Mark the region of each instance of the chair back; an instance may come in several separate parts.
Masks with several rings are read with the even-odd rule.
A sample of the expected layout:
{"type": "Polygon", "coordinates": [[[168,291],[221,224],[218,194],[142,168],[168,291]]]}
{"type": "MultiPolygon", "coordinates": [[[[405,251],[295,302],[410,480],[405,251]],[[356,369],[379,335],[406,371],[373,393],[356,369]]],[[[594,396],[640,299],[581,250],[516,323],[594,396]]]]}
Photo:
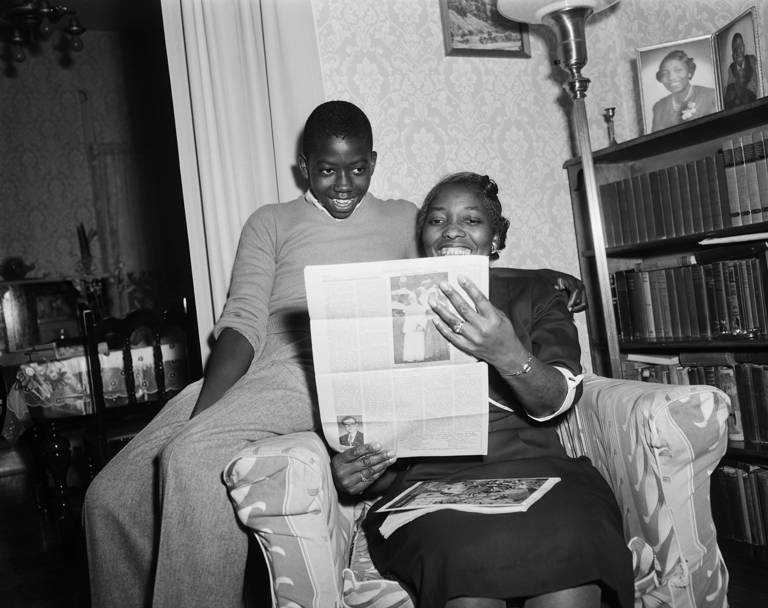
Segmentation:
{"type": "Polygon", "coordinates": [[[114,448],[128,441],[176,394],[190,382],[202,376],[198,357],[194,356],[196,341],[195,325],[188,312],[171,310],[156,311],[147,309],[134,310],[124,318],[99,318],[94,310],[84,309],[80,314],[88,367],[88,377],[94,417],[92,437],[95,450],[95,470],[101,468],[116,451],[114,448]]]}

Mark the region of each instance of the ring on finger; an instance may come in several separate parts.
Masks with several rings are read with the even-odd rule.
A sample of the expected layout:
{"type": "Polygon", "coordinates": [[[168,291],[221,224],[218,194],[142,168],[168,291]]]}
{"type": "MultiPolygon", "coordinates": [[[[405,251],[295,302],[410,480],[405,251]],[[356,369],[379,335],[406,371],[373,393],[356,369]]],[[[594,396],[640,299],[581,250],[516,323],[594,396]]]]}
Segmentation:
{"type": "Polygon", "coordinates": [[[458,322],[453,325],[452,329],[455,334],[461,334],[463,326],[464,326],[465,322],[464,320],[459,320],[458,322]]]}
{"type": "Polygon", "coordinates": [[[370,457],[368,456],[364,456],[366,457],[363,457],[362,461],[365,467],[370,467],[371,463],[370,457]]]}
{"type": "Polygon", "coordinates": [[[370,477],[366,475],[366,470],[368,469],[361,469],[360,471],[361,479],[363,483],[367,483],[369,481],[370,477]]]}

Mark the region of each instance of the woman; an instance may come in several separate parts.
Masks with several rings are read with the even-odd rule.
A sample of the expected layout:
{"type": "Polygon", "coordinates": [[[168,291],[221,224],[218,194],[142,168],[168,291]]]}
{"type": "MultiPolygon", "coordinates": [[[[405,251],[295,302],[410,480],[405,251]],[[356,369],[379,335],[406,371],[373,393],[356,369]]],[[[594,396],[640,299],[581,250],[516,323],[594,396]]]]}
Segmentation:
{"type": "Polygon", "coordinates": [[[652,131],[663,129],[680,123],[707,115],[717,110],[714,88],[694,85],[690,82],[696,72],[696,65],[693,59],[681,50],[673,50],[664,57],[656,74],[657,80],[671,93],[654,104],[653,111],[652,131]]]}
{"type": "MultiPolygon", "coordinates": [[[[545,422],[569,408],[580,389],[579,345],[565,295],[552,287],[551,282],[507,269],[491,269],[489,302],[469,280],[458,281],[473,303],[448,284],[439,285],[454,308],[431,297],[430,304],[437,316],[435,324],[443,337],[458,348],[489,363],[492,398],[515,411],[490,408],[488,456],[397,461],[394,454],[372,443],[334,456],[332,463],[337,487],[350,494],[385,492],[382,500],[371,509],[364,524],[373,561],[382,574],[395,577],[416,597],[419,608],[539,606],[599,607],[602,599],[625,608],[633,605],[632,559],[623,539],[621,518],[611,490],[587,459],[570,459],[564,452],[553,426],[545,422]],[[489,515],[445,510],[424,515],[394,531],[386,540],[378,532],[385,515],[375,509],[418,479],[466,479],[553,476],[562,479],[527,512],[489,515]]],[[[424,251],[429,256],[481,254],[495,258],[504,246],[508,222],[503,216],[494,181],[473,173],[460,173],[445,178],[429,192],[417,218],[424,251]]]]}

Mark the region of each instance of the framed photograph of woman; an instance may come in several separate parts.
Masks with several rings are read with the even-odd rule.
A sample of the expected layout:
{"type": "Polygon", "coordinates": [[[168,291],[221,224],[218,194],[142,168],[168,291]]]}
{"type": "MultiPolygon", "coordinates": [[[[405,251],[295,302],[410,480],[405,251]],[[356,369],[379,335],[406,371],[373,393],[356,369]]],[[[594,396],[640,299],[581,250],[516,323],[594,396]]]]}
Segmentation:
{"type": "Polygon", "coordinates": [[[718,96],[724,109],[734,108],[751,102],[763,96],[762,68],[757,35],[755,8],[751,7],[714,34],[715,48],[718,70],[718,96]]]}
{"type": "Polygon", "coordinates": [[[650,133],[705,116],[721,109],[721,104],[716,92],[717,84],[716,65],[712,35],[692,38],[636,49],[641,102],[645,134],[650,133]]]}
{"type": "Polygon", "coordinates": [[[485,56],[530,57],[530,49],[527,25],[509,20],[501,16],[497,9],[497,0],[439,0],[441,12],[446,55],[481,55],[485,56]]]}

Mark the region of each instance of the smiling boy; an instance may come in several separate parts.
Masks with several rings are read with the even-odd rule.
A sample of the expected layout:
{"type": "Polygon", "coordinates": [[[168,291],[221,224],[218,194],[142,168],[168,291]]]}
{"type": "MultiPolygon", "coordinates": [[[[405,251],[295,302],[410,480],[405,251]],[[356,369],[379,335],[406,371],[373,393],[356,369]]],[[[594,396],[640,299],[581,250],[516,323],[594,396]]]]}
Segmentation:
{"type": "Polygon", "coordinates": [[[416,256],[415,221],[417,206],[405,200],[380,200],[367,192],[376,164],[370,123],[364,113],[350,102],[332,101],[319,105],[307,119],[298,164],[310,187],[307,192],[293,201],[262,206],[248,218],[241,233],[226,306],[213,331],[216,339],[204,379],[187,387],[101,471],[88,488],[84,510],[93,607],[164,606],[242,606],[248,537],[238,526],[219,474],[232,456],[251,442],[265,437],[314,429],[314,381],[303,270],[304,266],[405,258],[416,256]]]}

